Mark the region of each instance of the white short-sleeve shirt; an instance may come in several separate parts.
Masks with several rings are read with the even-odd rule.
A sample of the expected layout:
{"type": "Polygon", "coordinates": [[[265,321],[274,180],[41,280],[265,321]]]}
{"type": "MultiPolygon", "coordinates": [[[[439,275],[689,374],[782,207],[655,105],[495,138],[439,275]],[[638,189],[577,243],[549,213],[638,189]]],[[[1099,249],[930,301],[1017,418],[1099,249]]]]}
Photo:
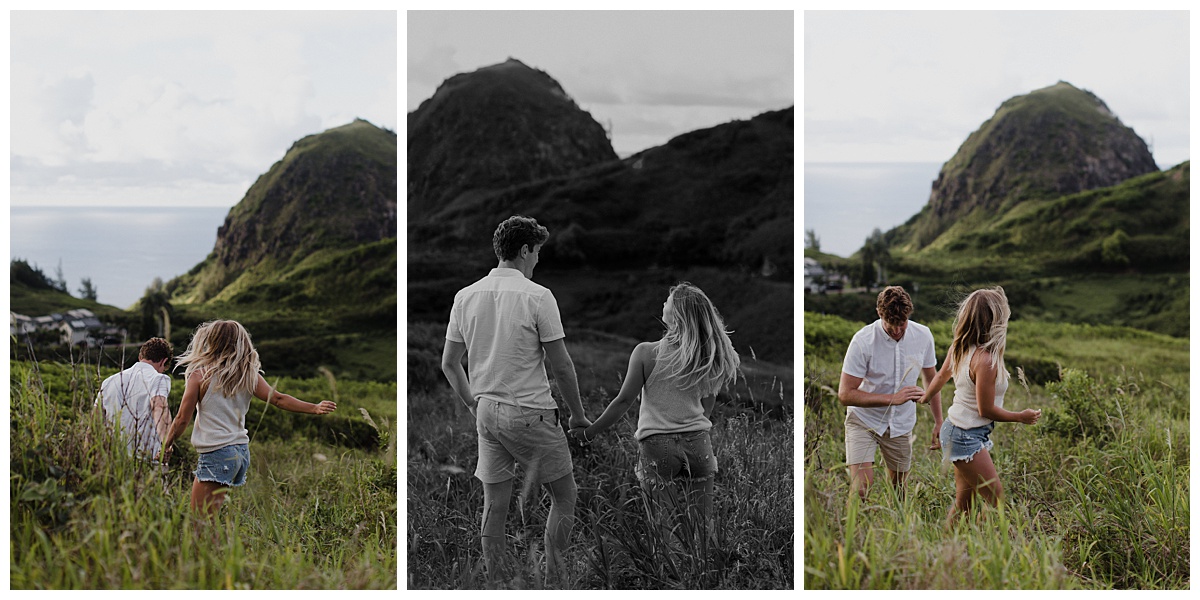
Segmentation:
{"type": "Polygon", "coordinates": [[[119,424],[120,430],[126,437],[130,449],[152,457],[159,451],[162,442],[152,417],[151,399],[156,396],[169,397],[171,382],[170,376],[159,372],[149,364],[139,361],[130,367],[105,379],[97,399],[103,408],[106,421],[111,425],[119,424]]]}
{"type": "Polygon", "coordinates": [[[464,343],[467,348],[468,372],[472,394],[477,400],[485,398],[506,404],[531,408],[557,408],[552,397],[544,364],[545,354],[541,344],[565,338],[557,303],[550,290],[526,278],[519,270],[508,268],[495,268],[485,277],[458,292],[455,297],[446,334],[448,340],[464,343]]]}
{"type": "MultiPolygon", "coordinates": [[[[898,341],[891,338],[884,329],[882,320],[877,320],[858,331],[851,340],[842,368],[843,372],[863,379],[859,389],[865,392],[879,394],[891,394],[903,387],[917,385],[922,369],[937,366],[933,335],[927,327],[910,320],[904,336],[898,341]]],[[[881,407],[847,407],[847,420],[852,416],[881,436],[890,429],[892,438],[912,431],[916,422],[916,403],[907,402],[901,405],[881,407]]]]}

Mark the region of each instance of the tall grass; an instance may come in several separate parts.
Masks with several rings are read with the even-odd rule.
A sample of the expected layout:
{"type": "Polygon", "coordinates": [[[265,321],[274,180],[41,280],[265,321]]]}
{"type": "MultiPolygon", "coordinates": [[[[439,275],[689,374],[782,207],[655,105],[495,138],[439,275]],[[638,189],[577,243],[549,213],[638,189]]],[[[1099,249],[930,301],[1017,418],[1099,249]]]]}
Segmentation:
{"type": "MultiPolygon", "coordinates": [[[[794,587],[794,422],[784,381],[754,381],[717,403],[711,435],[718,462],[712,525],[678,505],[657,506],[639,486],[633,471],[637,459],[636,408],[632,408],[612,429],[588,446],[572,445],[574,475],[579,491],[565,586],[578,589],[785,589],[794,587]],[[750,390],[774,390],[775,398],[749,399],[750,390]],[[657,510],[672,511],[676,518],[658,518],[657,510]]],[[[490,587],[482,570],[479,532],[483,490],[473,475],[477,449],[474,421],[447,388],[408,393],[407,533],[409,589],[470,589],[490,587]]],[[[542,539],[550,498],[544,490],[532,490],[524,506],[514,497],[506,526],[510,564],[520,565],[495,587],[516,589],[541,587],[542,539]]],[[[588,416],[597,417],[619,388],[624,359],[616,360],[598,345],[578,344],[570,349],[585,386],[584,403],[588,416]]]]}
{"type": "MultiPolygon", "coordinates": [[[[246,486],[233,489],[217,519],[202,521],[188,509],[195,453],[181,443],[165,468],[128,456],[125,444],[90,407],[103,372],[86,366],[12,361],[11,365],[11,584],[14,589],[265,589],[396,588],[396,466],[387,448],[363,449],[329,445],[301,437],[251,439],[251,469],[246,486]]],[[[355,410],[344,400],[338,411],[355,410]]]]}
{"type": "MultiPolygon", "coordinates": [[[[865,503],[850,497],[843,447],[843,408],[837,403],[835,391],[840,365],[831,346],[835,336],[805,338],[815,345],[805,366],[805,587],[809,589],[918,589],[943,588],[1038,589],[1182,589],[1190,586],[1189,429],[1187,346],[1161,336],[1117,328],[1014,322],[1009,338],[1010,350],[1038,360],[1051,360],[1063,366],[1056,381],[1008,389],[1006,409],[1043,408],[1046,418],[1034,427],[1001,422],[994,430],[992,456],[1006,497],[998,509],[984,508],[947,530],[944,519],[954,496],[953,474],[940,465],[940,453],[925,451],[933,429],[926,408],[919,409],[913,467],[902,495],[879,476],[865,503]]],[[[841,325],[824,317],[815,334],[841,325]]],[[[952,385],[943,391],[943,410],[950,405],[952,385]]],[[[933,323],[935,334],[949,324],[933,323]]]]}

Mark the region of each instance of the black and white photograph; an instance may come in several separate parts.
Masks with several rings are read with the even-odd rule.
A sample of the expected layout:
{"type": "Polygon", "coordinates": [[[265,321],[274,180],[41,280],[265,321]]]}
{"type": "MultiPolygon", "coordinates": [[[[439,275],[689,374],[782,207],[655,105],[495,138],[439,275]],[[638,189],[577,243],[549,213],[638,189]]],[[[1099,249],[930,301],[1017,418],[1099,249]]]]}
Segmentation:
{"type": "Polygon", "coordinates": [[[10,124],[7,205],[10,261],[7,468],[8,582],[12,590],[194,590],[397,589],[398,579],[397,199],[398,17],[397,11],[99,11],[8,10],[10,124]]]}
{"type": "Polygon", "coordinates": [[[406,588],[411,589],[791,589],[795,588],[794,342],[795,12],[787,11],[407,11],[406,16],[407,205],[406,470],[406,588]]]}

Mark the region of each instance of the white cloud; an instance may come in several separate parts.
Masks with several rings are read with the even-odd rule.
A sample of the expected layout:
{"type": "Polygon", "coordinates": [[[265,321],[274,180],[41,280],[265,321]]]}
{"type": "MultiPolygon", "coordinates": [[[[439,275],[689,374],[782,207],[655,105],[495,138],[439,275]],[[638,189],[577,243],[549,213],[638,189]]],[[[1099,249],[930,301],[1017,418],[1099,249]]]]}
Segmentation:
{"type": "MultiPolygon", "coordinates": [[[[102,190],[117,184],[136,186],[124,165],[139,170],[148,180],[170,178],[166,189],[179,189],[209,181],[220,186],[231,180],[250,181],[277,161],[296,139],[360,118],[396,130],[396,13],[163,11],[159,12],[18,12],[12,13],[11,68],[11,158],[14,202],[42,203],[65,197],[82,198],[87,184],[102,190]],[[64,168],[84,187],[77,190],[55,189],[64,168]]],[[[129,190],[127,197],[158,196],[129,190]]],[[[194,198],[200,194],[180,193],[175,196],[194,198]]]]}

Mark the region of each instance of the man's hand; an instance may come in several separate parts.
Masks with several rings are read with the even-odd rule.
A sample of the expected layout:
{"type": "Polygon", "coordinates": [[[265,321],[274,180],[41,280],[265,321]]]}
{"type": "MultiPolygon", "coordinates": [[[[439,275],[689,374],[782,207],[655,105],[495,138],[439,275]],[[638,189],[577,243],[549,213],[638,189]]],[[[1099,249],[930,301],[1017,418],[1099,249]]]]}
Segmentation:
{"type": "Polygon", "coordinates": [[[915,401],[920,399],[924,395],[924,390],[917,386],[908,386],[902,388],[892,395],[892,398],[890,404],[897,405],[910,401],[915,401]]]}
{"type": "Polygon", "coordinates": [[[569,420],[569,429],[573,431],[578,428],[585,428],[591,425],[593,423],[582,414],[578,415],[572,414],[569,420]]]}
{"type": "Polygon", "coordinates": [[[927,449],[932,450],[941,450],[940,435],[941,423],[935,423],[935,425],[932,434],[932,445],[927,449]]]}

